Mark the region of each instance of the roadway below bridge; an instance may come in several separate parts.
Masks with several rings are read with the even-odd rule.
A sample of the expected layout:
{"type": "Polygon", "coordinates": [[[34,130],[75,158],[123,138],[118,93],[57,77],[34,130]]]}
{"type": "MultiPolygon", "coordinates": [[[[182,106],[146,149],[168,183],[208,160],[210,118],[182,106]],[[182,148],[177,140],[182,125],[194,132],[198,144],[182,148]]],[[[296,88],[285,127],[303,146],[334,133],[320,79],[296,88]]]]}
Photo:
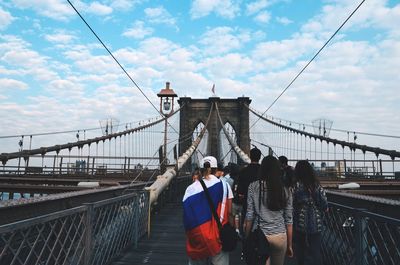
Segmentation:
{"type": "Polygon", "coordinates": [[[359,194],[369,196],[398,200],[400,199],[400,180],[372,179],[363,179],[359,178],[355,179],[341,179],[333,178],[327,179],[321,178],[320,180],[321,184],[325,189],[337,191],[345,193],[359,194]],[[353,182],[360,185],[360,187],[355,189],[339,189],[339,184],[340,185],[353,182]]]}

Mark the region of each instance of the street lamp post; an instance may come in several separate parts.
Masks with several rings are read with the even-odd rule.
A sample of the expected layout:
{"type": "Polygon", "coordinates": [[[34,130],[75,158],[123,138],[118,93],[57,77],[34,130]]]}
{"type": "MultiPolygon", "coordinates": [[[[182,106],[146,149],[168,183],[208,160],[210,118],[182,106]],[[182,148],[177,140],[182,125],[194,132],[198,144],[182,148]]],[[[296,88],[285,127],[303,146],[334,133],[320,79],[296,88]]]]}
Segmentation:
{"type": "Polygon", "coordinates": [[[163,164],[166,165],[167,163],[166,159],[167,151],[167,128],[168,122],[167,120],[169,116],[170,116],[174,109],[174,98],[178,96],[177,95],[170,87],[170,82],[166,82],[166,87],[162,89],[161,90],[157,95],[160,99],[160,113],[166,117],[165,121],[164,134],[163,156],[163,164]]]}

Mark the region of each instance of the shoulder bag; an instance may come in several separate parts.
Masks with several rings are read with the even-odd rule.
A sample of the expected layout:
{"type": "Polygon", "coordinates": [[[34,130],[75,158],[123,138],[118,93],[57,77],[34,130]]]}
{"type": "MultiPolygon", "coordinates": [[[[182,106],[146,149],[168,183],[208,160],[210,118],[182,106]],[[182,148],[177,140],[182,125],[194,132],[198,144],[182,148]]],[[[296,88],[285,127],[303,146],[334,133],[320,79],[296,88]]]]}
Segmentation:
{"type": "MultiPolygon", "coordinates": [[[[211,197],[207,188],[203,180],[200,178],[199,180],[205,192],[206,197],[212,214],[214,218],[215,219],[219,229],[220,239],[222,243],[222,250],[228,252],[233,251],[236,247],[238,239],[238,235],[233,226],[232,226],[228,223],[222,226],[222,225],[216,211],[212,201],[211,197]]],[[[221,184],[224,185],[224,183],[221,184]]]]}
{"type": "MultiPolygon", "coordinates": [[[[247,265],[262,265],[266,264],[266,261],[270,255],[270,245],[260,226],[260,215],[258,214],[257,223],[257,228],[249,234],[249,236],[245,239],[243,251],[244,257],[247,265]]],[[[259,182],[259,210],[261,207],[261,179],[259,182]]]]}

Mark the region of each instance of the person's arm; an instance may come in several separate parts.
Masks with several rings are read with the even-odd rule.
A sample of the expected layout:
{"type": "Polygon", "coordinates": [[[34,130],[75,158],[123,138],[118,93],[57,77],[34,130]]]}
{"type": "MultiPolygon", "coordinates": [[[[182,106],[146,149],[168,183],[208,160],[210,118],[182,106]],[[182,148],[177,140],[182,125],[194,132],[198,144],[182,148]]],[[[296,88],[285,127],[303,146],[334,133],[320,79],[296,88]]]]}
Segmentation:
{"type": "Polygon", "coordinates": [[[292,239],[293,235],[293,226],[292,224],[288,224],[287,226],[286,224],[287,240],[287,256],[292,257],[293,257],[292,239]]]}
{"type": "Polygon", "coordinates": [[[250,184],[248,190],[247,205],[247,209],[245,217],[245,221],[243,225],[244,226],[243,229],[244,232],[246,237],[249,235],[251,230],[255,214],[254,213],[254,197],[253,186],[254,185],[250,184]]]}
{"type": "Polygon", "coordinates": [[[251,231],[252,224],[253,222],[251,221],[246,219],[244,223],[244,229],[245,237],[248,237],[251,231]]]}
{"type": "Polygon", "coordinates": [[[293,233],[293,197],[292,193],[289,189],[285,189],[285,191],[287,195],[287,204],[285,208],[283,213],[284,221],[286,226],[287,240],[287,256],[292,257],[293,255],[292,241],[293,233]]]}
{"type": "Polygon", "coordinates": [[[232,199],[227,199],[226,202],[226,207],[225,205],[227,212],[228,210],[228,222],[234,227],[235,227],[234,216],[232,216],[232,199]]]}

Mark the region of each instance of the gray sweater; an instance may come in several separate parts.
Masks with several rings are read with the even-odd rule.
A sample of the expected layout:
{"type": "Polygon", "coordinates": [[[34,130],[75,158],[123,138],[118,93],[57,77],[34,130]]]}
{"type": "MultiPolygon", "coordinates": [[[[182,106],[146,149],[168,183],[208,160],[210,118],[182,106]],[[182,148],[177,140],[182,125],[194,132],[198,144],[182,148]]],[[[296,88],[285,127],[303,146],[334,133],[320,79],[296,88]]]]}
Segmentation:
{"type": "Polygon", "coordinates": [[[261,204],[261,210],[259,204],[259,182],[255,181],[250,184],[248,190],[246,220],[253,221],[252,231],[257,227],[257,220],[260,215],[260,226],[265,235],[272,235],[286,232],[286,225],[293,223],[292,210],[293,212],[292,199],[292,194],[289,190],[285,188],[285,192],[287,200],[287,204],[285,208],[281,210],[275,211],[268,210],[265,200],[267,194],[267,190],[263,192],[261,204]]]}

